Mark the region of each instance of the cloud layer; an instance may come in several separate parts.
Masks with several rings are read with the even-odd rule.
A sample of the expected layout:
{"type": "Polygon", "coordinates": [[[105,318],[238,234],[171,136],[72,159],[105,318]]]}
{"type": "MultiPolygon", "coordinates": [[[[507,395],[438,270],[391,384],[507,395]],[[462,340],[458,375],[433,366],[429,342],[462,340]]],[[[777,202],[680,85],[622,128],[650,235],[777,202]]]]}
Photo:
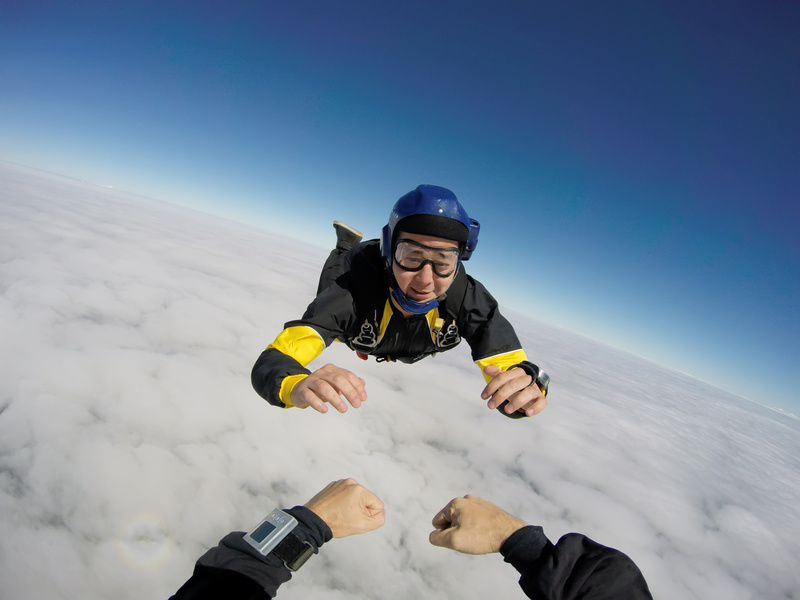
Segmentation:
{"type": "Polygon", "coordinates": [[[0,162],[0,595],[4,598],[167,598],[190,576],[195,559],[231,529],[248,529],[273,507],[303,503],[331,480],[351,475],[378,494],[387,505],[387,525],[373,534],[331,542],[280,593],[281,598],[438,598],[522,597],[515,572],[497,556],[467,557],[428,545],[431,518],[452,496],[479,494],[531,523],[542,524],[552,541],[573,530],[625,551],[639,564],[657,598],[797,598],[800,582],[794,563],[799,554],[800,426],[797,419],[754,405],[686,376],[521,315],[510,314],[530,357],[547,367],[553,378],[550,406],[536,419],[514,422],[486,409],[479,397],[483,382],[465,347],[410,366],[360,361],[342,345],[333,345],[317,362],[343,365],[367,379],[368,403],[343,415],[275,409],[252,392],[248,375],[255,358],[289,319],[299,316],[312,296],[326,251],[244,225],[76,181],[0,162]]]}

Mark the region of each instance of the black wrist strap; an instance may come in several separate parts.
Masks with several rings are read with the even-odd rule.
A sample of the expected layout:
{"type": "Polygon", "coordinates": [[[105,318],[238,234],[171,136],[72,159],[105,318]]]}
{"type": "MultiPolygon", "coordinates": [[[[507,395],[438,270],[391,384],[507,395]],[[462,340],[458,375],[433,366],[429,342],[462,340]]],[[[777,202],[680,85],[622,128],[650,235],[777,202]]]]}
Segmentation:
{"type": "Polygon", "coordinates": [[[284,562],[285,566],[292,571],[297,571],[315,552],[314,548],[309,543],[302,540],[292,532],[289,532],[273,550],[272,554],[284,562]]]}
{"type": "Polygon", "coordinates": [[[509,370],[512,368],[518,367],[524,370],[533,380],[531,385],[536,384],[540,389],[545,397],[547,396],[548,389],[550,381],[550,377],[538,366],[528,361],[524,361],[509,368],[509,370]]]}

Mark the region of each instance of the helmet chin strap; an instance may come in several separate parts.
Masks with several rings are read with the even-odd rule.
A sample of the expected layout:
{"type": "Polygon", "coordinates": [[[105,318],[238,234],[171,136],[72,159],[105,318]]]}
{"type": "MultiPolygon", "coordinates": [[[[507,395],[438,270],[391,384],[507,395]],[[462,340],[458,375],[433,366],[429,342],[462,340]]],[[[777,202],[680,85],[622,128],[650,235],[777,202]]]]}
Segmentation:
{"type": "Polygon", "coordinates": [[[426,302],[416,301],[410,298],[398,287],[393,289],[391,294],[397,305],[404,311],[414,314],[424,314],[439,306],[439,297],[426,302]]]}
{"type": "MultiPolygon", "coordinates": [[[[401,290],[392,270],[391,266],[389,266],[389,284],[392,289],[391,295],[398,307],[407,312],[413,314],[424,314],[433,309],[439,306],[439,301],[446,298],[446,292],[436,298],[426,302],[422,302],[416,301],[409,297],[401,290]]],[[[459,260],[456,267],[455,273],[457,274],[462,262],[459,260]]]]}

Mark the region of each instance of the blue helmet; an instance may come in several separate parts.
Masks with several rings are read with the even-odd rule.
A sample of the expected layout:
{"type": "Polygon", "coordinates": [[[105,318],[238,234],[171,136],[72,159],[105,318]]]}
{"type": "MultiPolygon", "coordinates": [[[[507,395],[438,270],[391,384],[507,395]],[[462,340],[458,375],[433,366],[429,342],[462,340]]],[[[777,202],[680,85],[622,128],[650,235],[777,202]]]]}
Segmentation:
{"type": "Polygon", "coordinates": [[[392,264],[393,248],[398,231],[434,236],[458,242],[462,250],[459,258],[463,261],[468,260],[475,249],[480,228],[478,221],[470,218],[452,191],[442,187],[423,184],[400,198],[394,205],[387,224],[383,228],[380,243],[381,253],[388,265],[392,264]]]}

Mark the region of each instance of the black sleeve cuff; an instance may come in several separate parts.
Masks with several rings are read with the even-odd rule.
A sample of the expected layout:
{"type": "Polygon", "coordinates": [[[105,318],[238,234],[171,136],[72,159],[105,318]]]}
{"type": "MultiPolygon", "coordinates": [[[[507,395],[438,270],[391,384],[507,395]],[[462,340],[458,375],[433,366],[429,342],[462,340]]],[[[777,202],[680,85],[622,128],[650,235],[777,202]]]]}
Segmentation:
{"type": "Polygon", "coordinates": [[[261,353],[251,371],[251,382],[254,389],[259,395],[273,405],[282,408],[287,408],[280,398],[280,390],[284,377],[301,374],[310,374],[311,372],[290,356],[286,355],[274,348],[268,348],[261,353]]]}
{"type": "MultiPolygon", "coordinates": [[[[291,579],[291,573],[281,560],[271,554],[264,556],[244,540],[244,532],[231,532],[221,540],[218,546],[207,551],[197,562],[197,569],[214,571],[222,570],[245,576],[256,583],[272,598],[279,585],[291,579]]],[[[323,544],[332,539],[332,532],[326,523],[311,510],[303,506],[297,506],[285,511],[297,519],[298,525],[293,531],[300,539],[309,543],[316,553],[323,544]]]]}
{"type": "Polygon", "coordinates": [[[308,542],[316,549],[333,538],[332,533],[328,525],[318,516],[312,511],[304,506],[296,506],[293,508],[284,510],[298,520],[299,526],[295,529],[295,533],[303,540],[308,542]]]}
{"type": "Polygon", "coordinates": [[[540,557],[543,551],[550,542],[544,533],[542,527],[529,525],[522,528],[513,533],[503,544],[500,548],[500,552],[506,562],[512,565],[519,573],[523,575],[531,570],[534,564],[540,557]]]}

